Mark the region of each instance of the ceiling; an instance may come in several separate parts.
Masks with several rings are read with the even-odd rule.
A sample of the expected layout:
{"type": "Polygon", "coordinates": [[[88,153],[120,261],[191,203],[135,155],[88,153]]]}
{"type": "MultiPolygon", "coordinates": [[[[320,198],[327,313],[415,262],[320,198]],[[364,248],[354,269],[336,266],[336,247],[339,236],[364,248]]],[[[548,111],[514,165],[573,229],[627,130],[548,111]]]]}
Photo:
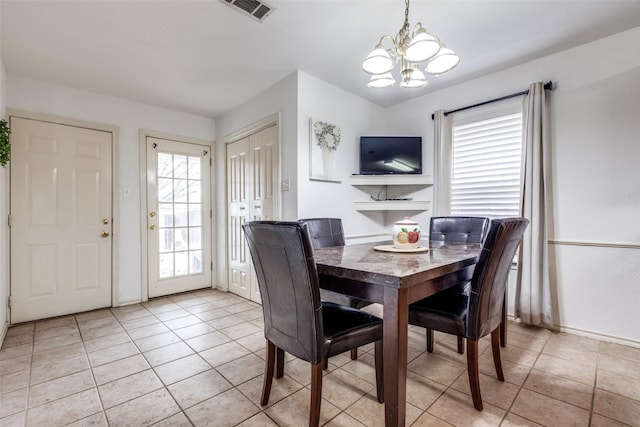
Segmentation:
{"type": "Polygon", "coordinates": [[[430,84],[424,89],[402,89],[397,86],[375,90],[367,88],[368,75],[361,70],[361,62],[383,34],[395,35],[404,21],[404,1],[397,0],[264,0],[274,11],[261,23],[216,0],[134,1],[130,0],[19,1],[1,0],[1,53],[7,75],[18,75],[203,116],[217,117],[233,109],[298,69],[385,107],[464,81],[632,28],[640,26],[640,0],[569,1],[485,0],[411,1],[409,19],[412,26],[418,21],[461,56],[461,63],[452,71],[438,77],[428,77],[430,84]]]}

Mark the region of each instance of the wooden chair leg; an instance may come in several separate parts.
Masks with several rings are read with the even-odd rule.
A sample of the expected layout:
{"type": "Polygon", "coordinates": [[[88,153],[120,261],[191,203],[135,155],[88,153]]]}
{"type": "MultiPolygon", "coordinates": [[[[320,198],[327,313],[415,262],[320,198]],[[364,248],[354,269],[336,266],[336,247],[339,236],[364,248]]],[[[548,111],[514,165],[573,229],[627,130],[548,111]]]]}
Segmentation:
{"type": "Polygon", "coordinates": [[[504,376],[501,363],[500,350],[500,345],[501,327],[497,327],[491,334],[492,348],[494,363],[498,379],[501,381],[504,381],[504,376]]]}
{"type": "Polygon", "coordinates": [[[276,348],[274,344],[267,340],[266,345],[266,349],[265,372],[264,377],[262,394],[261,401],[261,405],[263,406],[267,405],[268,402],[273,378],[275,353],[276,348]]]}
{"type": "Polygon", "coordinates": [[[457,352],[460,354],[464,354],[464,338],[460,336],[458,336],[457,339],[457,352]]]}
{"type": "Polygon", "coordinates": [[[357,348],[355,348],[351,350],[350,353],[351,360],[357,360],[358,355],[358,351],[357,348]]]}
{"type": "Polygon", "coordinates": [[[426,329],[426,334],[427,348],[427,352],[432,353],[433,351],[434,332],[433,329],[427,328],[426,329]]]}
{"type": "Polygon", "coordinates": [[[324,359],[323,366],[323,370],[328,370],[328,359],[324,359]]]}
{"type": "Polygon", "coordinates": [[[481,396],[479,380],[478,357],[478,342],[467,338],[467,357],[468,373],[471,393],[475,409],[479,411],[483,410],[482,398],[481,396]]]}
{"type": "Polygon", "coordinates": [[[503,302],[502,313],[502,321],[500,325],[500,344],[502,347],[506,347],[507,343],[507,291],[505,288],[505,297],[503,302]]]}
{"type": "Polygon", "coordinates": [[[276,348],[276,365],[275,378],[281,378],[283,377],[284,369],[285,355],[283,350],[279,348],[276,348]]]}
{"type": "Polygon", "coordinates": [[[312,364],[311,369],[311,393],[310,410],[309,427],[317,427],[319,424],[321,405],[322,395],[322,374],[324,363],[321,362],[317,364],[312,364]]]}
{"type": "Polygon", "coordinates": [[[374,347],[375,359],[376,385],[377,399],[379,403],[384,403],[384,383],[383,344],[383,340],[375,341],[375,349],[374,347]]]}

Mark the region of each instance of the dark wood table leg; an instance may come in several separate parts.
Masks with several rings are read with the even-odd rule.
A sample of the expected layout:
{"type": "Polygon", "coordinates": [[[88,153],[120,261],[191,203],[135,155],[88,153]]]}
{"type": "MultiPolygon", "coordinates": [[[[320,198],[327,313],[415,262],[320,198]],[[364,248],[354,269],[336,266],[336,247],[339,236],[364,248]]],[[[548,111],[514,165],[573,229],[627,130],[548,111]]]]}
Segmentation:
{"type": "Polygon", "coordinates": [[[406,397],[407,361],[408,323],[408,304],[406,289],[396,289],[387,286],[384,291],[383,315],[384,375],[385,421],[385,426],[405,426],[406,397]]]}

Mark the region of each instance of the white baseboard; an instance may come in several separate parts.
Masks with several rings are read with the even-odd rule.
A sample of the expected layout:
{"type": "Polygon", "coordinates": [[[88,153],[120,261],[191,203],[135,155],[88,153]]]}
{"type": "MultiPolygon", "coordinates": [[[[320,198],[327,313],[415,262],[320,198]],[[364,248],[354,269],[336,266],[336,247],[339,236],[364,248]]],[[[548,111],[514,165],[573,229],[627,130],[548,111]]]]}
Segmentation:
{"type": "Polygon", "coordinates": [[[556,326],[556,330],[560,332],[565,332],[571,334],[595,339],[599,340],[632,347],[640,348],[640,341],[633,340],[625,338],[618,337],[606,334],[598,333],[565,326],[556,326]]]}
{"type": "MultiPolygon", "coordinates": [[[[570,334],[594,339],[598,340],[632,347],[636,348],[640,348],[640,341],[599,333],[560,325],[555,325],[552,330],[559,332],[562,332],[570,334]]],[[[518,322],[511,313],[508,316],[508,320],[518,322]]]]}

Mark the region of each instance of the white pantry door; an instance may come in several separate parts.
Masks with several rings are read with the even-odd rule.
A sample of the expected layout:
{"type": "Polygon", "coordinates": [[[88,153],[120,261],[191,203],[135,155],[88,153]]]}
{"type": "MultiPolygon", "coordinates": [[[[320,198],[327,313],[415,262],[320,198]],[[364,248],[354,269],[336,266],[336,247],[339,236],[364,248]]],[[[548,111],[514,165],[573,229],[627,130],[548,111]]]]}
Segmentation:
{"type": "Polygon", "coordinates": [[[279,163],[278,152],[277,127],[274,125],[227,145],[227,193],[228,279],[229,291],[258,303],[262,303],[256,277],[242,227],[248,221],[275,219],[277,210],[277,181],[279,163]]]}
{"type": "Polygon", "coordinates": [[[147,225],[149,298],[208,287],[212,285],[211,224],[210,182],[211,178],[211,147],[206,146],[151,137],[147,137],[147,225]]]}
{"type": "Polygon", "coordinates": [[[11,322],[16,323],[79,312],[111,306],[112,300],[112,154],[113,134],[109,132],[21,118],[11,117],[12,136],[11,180],[11,322]]]}

